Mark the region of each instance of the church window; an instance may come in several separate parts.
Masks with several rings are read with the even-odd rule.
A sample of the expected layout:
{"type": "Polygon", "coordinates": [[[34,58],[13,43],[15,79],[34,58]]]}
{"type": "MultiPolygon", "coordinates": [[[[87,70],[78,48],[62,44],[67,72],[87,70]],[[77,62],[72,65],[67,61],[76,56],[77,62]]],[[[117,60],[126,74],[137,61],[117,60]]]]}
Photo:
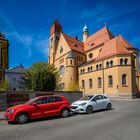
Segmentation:
{"type": "Polygon", "coordinates": [[[101,77],[98,77],[98,87],[100,88],[102,85],[101,77]]]}
{"type": "Polygon", "coordinates": [[[123,65],[123,59],[120,59],[120,65],[123,65]]]}
{"type": "Polygon", "coordinates": [[[92,65],[91,67],[91,72],[92,70],[92,65]]]}
{"type": "Polygon", "coordinates": [[[83,69],[83,73],[85,73],[85,69],[83,69]]]}
{"type": "Polygon", "coordinates": [[[89,46],[93,46],[95,44],[93,43],[89,46]]]}
{"type": "Polygon", "coordinates": [[[86,81],[82,80],[82,88],[85,88],[85,82],[86,81]]]}
{"type": "Polygon", "coordinates": [[[106,65],[106,67],[109,67],[109,62],[107,60],[106,65]]]}
{"type": "Polygon", "coordinates": [[[77,55],[77,59],[78,61],[78,57],[77,55]]]}
{"type": "Polygon", "coordinates": [[[93,84],[92,79],[89,79],[89,88],[92,88],[93,84]]]}
{"type": "Polygon", "coordinates": [[[128,75],[124,74],[122,76],[122,86],[126,86],[127,84],[127,76],[128,75]]]}
{"type": "Polygon", "coordinates": [[[82,75],[83,71],[81,68],[81,73],[82,75]]]}
{"type": "Polygon", "coordinates": [[[59,36],[56,36],[56,40],[58,41],[59,40],[59,36]]]}
{"type": "Polygon", "coordinates": [[[128,59],[125,59],[124,61],[125,65],[127,65],[128,59]]]}
{"type": "Polygon", "coordinates": [[[102,68],[102,64],[100,64],[99,67],[100,70],[102,68]]]}
{"type": "Polygon", "coordinates": [[[110,76],[108,76],[108,82],[109,86],[112,86],[113,84],[113,78],[110,74],[110,76]]]}
{"type": "Polygon", "coordinates": [[[70,60],[70,64],[72,65],[72,60],[70,60]]]}
{"type": "Polygon", "coordinates": [[[90,67],[88,67],[88,73],[90,71],[90,67]]]}
{"type": "Polygon", "coordinates": [[[60,71],[60,75],[62,75],[63,76],[65,72],[65,69],[63,65],[62,65],[59,70],[60,71]]]}
{"type": "Polygon", "coordinates": [[[62,45],[60,49],[60,55],[63,51],[62,45]]]}
{"type": "Polygon", "coordinates": [[[96,70],[100,69],[99,68],[98,63],[96,66],[96,70]]]}
{"type": "Polygon", "coordinates": [[[110,63],[110,67],[114,66],[113,65],[113,61],[111,59],[110,63]]]}
{"type": "Polygon", "coordinates": [[[93,54],[91,52],[89,55],[90,60],[91,59],[93,58],[93,54]]]}

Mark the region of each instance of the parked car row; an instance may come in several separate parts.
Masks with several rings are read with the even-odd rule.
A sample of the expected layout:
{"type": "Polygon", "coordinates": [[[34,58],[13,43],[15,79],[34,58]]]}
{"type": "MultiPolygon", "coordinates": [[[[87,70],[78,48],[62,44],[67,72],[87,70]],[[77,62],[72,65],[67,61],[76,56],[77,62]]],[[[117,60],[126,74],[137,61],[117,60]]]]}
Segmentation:
{"type": "Polygon", "coordinates": [[[37,118],[47,117],[52,116],[56,116],[58,115],[65,118],[66,116],[67,118],[72,110],[72,112],[81,113],[91,113],[94,111],[104,109],[111,109],[112,105],[110,100],[106,95],[102,94],[96,94],[92,95],[88,95],[81,98],[77,101],[73,103],[72,102],[71,106],[69,101],[66,97],[62,96],[48,95],[50,96],[40,96],[32,99],[24,104],[18,105],[7,109],[5,113],[5,118],[9,123],[11,122],[15,122],[21,124],[27,123],[30,120],[37,118]]]}

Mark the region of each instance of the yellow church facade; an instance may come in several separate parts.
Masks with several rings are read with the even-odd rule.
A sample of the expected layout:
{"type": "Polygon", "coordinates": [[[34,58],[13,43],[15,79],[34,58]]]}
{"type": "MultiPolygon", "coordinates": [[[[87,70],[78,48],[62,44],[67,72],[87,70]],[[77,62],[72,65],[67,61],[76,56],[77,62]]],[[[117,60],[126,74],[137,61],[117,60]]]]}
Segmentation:
{"type": "Polygon", "coordinates": [[[83,29],[83,41],[78,40],[77,37],[71,37],[63,32],[62,27],[57,19],[52,25],[50,31],[50,37],[49,58],[49,63],[54,65],[60,73],[61,81],[61,90],[67,91],[72,89],[77,90],[82,90],[86,94],[100,93],[111,94],[126,94],[139,93],[139,71],[138,67],[139,63],[139,50],[133,46],[121,36],[116,37],[105,27],[101,29],[89,37],[89,31],[86,25],[83,29]]]}
{"type": "Polygon", "coordinates": [[[0,83],[4,80],[5,74],[5,69],[8,69],[9,65],[9,61],[8,58],[9,52],[8,54],[9,48],[8,50],[9,46],[9,42],[8,41],[2,33],[0,33],[0,83]]]}

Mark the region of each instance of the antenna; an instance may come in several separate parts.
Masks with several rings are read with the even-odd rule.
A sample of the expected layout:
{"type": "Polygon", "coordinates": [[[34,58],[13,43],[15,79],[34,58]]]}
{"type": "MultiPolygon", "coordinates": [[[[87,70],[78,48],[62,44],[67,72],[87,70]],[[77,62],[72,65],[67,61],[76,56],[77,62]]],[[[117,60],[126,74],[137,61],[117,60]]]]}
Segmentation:
{"type": "Polygon", "coordinates": [[[55,15],[55,19],[58,19],[58,12],[56,12],[55,15]]]}
{"type": "Polygon", "coordinates": [[[106,19],[104,23],[104,24],[106,28],[107,22],[106,24],[106,19]]]}

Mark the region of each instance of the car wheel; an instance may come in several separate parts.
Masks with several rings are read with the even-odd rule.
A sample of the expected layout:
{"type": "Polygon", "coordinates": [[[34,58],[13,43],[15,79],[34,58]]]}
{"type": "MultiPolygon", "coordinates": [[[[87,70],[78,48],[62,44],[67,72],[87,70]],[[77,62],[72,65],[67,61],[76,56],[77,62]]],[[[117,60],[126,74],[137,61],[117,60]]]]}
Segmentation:
{"type": "Polygon", "coordinates": [[[20,113],[22,114],[18,114],[16,117],[16,122],[19,124],[24,124],[28,122],[29,121],[29,117],[28,114],[24,113],[20,113]]]}
{"type": "Polygon", "coordinates": [[[109,110],[110,110],[112,106],[111,103],[108,103],[106,109],[109,110]]]}
{"type": "Polygon", "coordinates": [[[86,111],[87,114],[89,114],[93,112],[93,107],[91,106],[87,106],[86,111]]]}
{"type": "Polygon", "coordinates": [[[61,112],[61,117],[65,118],[69,116],[70,111],[67,109],[63,109],[61,112]]]}

